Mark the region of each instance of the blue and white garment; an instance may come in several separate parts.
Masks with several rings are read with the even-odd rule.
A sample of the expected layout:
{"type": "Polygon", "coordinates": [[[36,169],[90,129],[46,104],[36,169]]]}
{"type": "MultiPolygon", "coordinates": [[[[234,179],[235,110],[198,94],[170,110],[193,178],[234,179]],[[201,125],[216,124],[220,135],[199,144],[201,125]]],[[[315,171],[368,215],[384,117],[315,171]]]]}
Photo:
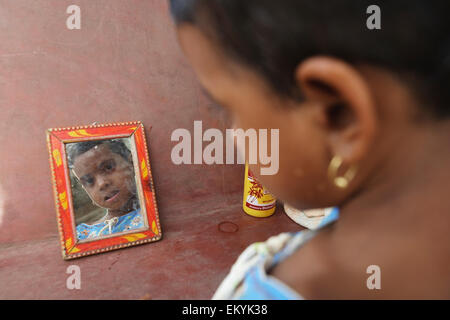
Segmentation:
{"type": "Polygon", "coordinates": [[[337,220],[339,216],[339,212],[338,208],[333,208],[329,215],[324,218],[316,230],[303,230],[298,232],[284,233],[271,237],[267,241],[255,243],[251,245],[240,255],[227,276],[222,282],[212,298],[215,300],[287,300],[304,299],[301,295],[284,283],[267,273],[268,270],[289,256],[318,233],[320,229],[332,223],[337,220]]]}
{"type": "Polygon", "coordinates": [[[79,224],[76,228],[77,234],[77,238],[80,240],[95,238],[100,236],[109,235],[114,233],[137,229],[144,227],[144,220],[141,214],[141,210],[137,209],[122,216],[103,221],[103,222],[91,225],[83,223],[79,224]]]}

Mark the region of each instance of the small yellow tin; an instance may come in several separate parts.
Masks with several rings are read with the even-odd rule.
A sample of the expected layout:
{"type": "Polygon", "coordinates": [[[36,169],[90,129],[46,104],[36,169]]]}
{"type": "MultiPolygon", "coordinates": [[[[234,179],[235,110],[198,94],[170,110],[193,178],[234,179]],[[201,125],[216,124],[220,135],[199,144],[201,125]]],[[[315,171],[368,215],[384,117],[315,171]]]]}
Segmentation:
{"type": "Polygon", "coordinates": [[[275,213],[276,205],[276,198],[256,180],[251,172],[248,167],[248,165],[246,162],[245,167],[244,194],[243,197],[243,208],[244,212],[252,216],[257,217],[266,217],[270,216],[275,213]]]}

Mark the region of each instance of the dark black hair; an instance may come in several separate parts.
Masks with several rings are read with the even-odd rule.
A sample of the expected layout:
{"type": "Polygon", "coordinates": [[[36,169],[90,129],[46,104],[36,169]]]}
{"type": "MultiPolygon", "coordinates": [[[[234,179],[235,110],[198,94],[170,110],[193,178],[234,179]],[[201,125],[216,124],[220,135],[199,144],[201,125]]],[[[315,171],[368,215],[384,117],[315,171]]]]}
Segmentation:
{"type": "Polygon", "coordinates": [[[189,22],[196,25],[207,35],[219,44],[230,57],[253,68],[261,74],[278,93],[294,98],[299,96],[294,76],[295,67],[303,60],[314,55],[331,55],[353,64],[361,63],[374,65],[391,70],[408,83],[425,109],[438,118],[450,116],[450,1],[432,0],[392,0],[388,1],[344,0],[331,0],[327,1],[307,0],[170,0],[172,15],[177,23],[189,22]],[[381,10],[381,29],[369,30],[366,25],[367,18],[371,15],[366,12],[369,5],[378,5],[381,10]]]}
{"type": "Polygon", "coordinates": [[[75,159],[82,154],[95,147],[103,144],[108,146],[111,151],[121,156],[130,163],[131,153],[122,140],[95,140],[93,141],[86,141],[74,143],[70,143],[66,145],[67,156],[70,169],[71,167],[72,169],[75,159]]]}

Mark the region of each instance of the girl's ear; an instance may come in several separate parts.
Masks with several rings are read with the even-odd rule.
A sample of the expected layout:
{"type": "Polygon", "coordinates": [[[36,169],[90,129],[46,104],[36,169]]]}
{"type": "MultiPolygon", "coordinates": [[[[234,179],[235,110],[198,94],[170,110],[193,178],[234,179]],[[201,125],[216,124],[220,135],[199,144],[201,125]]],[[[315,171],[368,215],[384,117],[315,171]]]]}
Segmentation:
{"type": "Polygon", "coordinates": [[[307,59],[297,66],[295,75],[299,89],[307,101],[317,106],[320,119],[319,123],[323,128],[331,157],[338,156],[347,164],[357,164],[367,153],[376,133],[378,124],[375,103],[370,91],[368,83],[356,68],[346,62],[330,57],[318,56],[307,59]]]}

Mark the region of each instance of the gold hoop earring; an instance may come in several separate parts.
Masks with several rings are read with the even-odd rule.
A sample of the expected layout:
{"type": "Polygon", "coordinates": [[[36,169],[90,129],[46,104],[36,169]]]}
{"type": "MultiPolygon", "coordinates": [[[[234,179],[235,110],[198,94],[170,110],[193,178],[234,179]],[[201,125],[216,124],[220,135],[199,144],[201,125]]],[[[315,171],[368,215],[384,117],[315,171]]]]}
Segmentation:
{"type": "Polygon", "coordinates": [[[333,181],[334,185],[338,187],[338,188],[345,189],[349,184],[356,174],[357,168],[355,165],[351,166],[344,175],[340,176],[337,175],[338,171],[341,166],[343,162],[341,157],[336,155],[337,156],[334,156],[330,162],[328,169],[328,175],[331,181],[333,181]]]}

